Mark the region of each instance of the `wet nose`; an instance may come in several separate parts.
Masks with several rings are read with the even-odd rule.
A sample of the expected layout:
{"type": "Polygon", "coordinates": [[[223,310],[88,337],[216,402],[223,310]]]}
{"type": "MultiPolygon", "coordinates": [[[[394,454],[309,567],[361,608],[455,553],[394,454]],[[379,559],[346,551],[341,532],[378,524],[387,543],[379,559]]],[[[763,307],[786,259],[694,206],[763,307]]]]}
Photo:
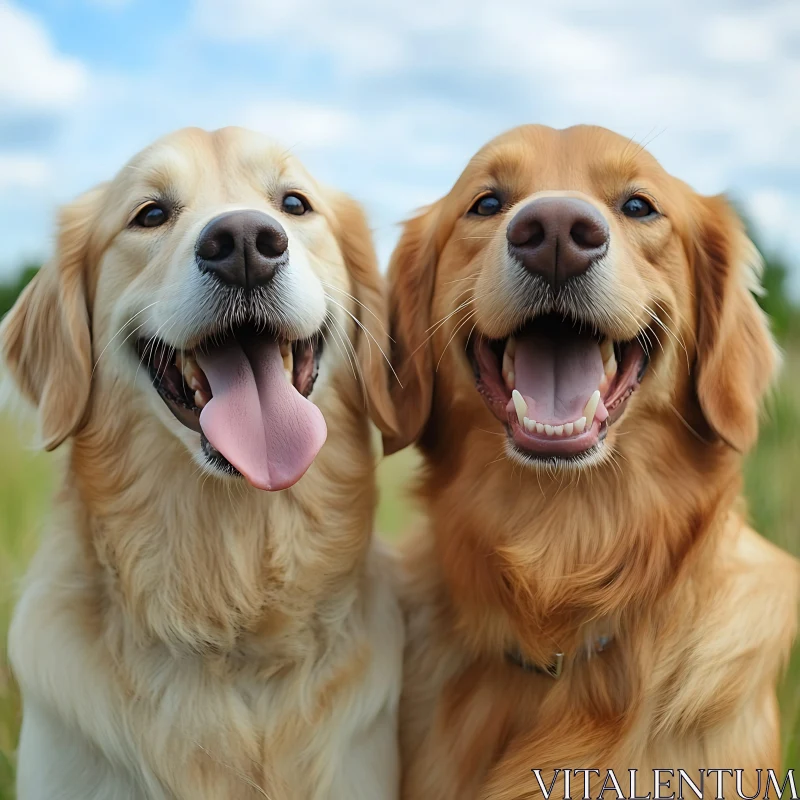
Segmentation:
{"type": "Polygon", "coordinates": [[[275,219],[260,211],[249,210],[245,211],[233,211],[217,216],[206,224],[197,240],[195,251],[197,265],[201,272],[214,274],[222,283],[251,290],[270,281],[278,269],[287,262],[288,237],[284,229],[275,219]]]}
{"type": "Polygon", "coordinates": [[[529,203],[517,212],[507,227],[507,237],[510,252],[529,272],[542,276],[554,290],[570,279],[587,271],[590,266],[607,252],[609,236],[608,225],[601,213],[591,204],[581,199],[569,197],[543,197],[529,203]]]}

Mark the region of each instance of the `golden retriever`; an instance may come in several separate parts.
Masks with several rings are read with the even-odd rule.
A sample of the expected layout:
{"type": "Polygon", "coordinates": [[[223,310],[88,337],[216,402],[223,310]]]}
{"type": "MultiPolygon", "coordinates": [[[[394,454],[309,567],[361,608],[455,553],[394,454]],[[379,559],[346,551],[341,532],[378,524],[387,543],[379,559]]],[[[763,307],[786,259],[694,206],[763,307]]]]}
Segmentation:
{"type": "MultiPolygon", "coordinates": [[[[798,599],[798,564],[747,527],[739,502],[742,456],[756,440],[759,407],[776,368],[776,348],[751,291],[757,288],[760,260],[731,207],[721,197],[702,197],[664,171],[642,147],[604,129],[524,126],[497,137],[476,154],[448,194],[407,223],[389,269],[394,366],[404,389],[395,391],[400,436],[386,438],[389,451],[416,441],[425,461],[419,491],[426,513],[426,528],[407,545],[403,597],[408,619],[401,725],[404,799],[500,800],[614,791],[608,771],[629,790],[629,770],[639,770],[635,792],[656,794],[654,769],[677,769],[716,792],[715,768],[743,769],[741,785],[749,795],[755,793],[756,769],[780,769],[776,682],[794,634],[798,599]]],[[[726,797],[733,796],[734,777],[723,773],[726,797]]]]}
{"type": "Polygon", "coordinates": [[[20,389],[38,406],[43,444],[49,450],[71,439],[63,484],[52,521],[26,582],[10,632],[10,655],[25,698],[18,778],[20,800],[91,800],[263,798],[282,800],[395,798],[398,790],[397,710],[402,660],[402,616],[388,577],[389,560],[371,542],[376,495],[372,440],[364,402],[381,431],[394,430],[387,375],[380,352],[387,349],[386,303],[365,218],[354,201],[317,183],[291,154],[255,133],[230,128],[212,132],[188,128],[161,139],[131,160],[114,179],[88,192],[62,211],[56,254],[25,291],[1,328],[5,359],[20,389]]]}

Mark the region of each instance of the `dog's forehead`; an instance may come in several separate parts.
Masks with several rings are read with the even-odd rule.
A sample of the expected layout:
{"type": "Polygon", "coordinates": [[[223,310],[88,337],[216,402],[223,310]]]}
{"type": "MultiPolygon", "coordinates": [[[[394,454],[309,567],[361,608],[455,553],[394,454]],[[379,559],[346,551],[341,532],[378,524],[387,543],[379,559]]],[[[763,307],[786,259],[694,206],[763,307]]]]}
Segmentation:
{"type": "Polygon", "coordinates": [[[459,183],[473,183],[481,180],[488,185],[515,186],[526,182],[529,190],[549,188],[556,189],[585,189],[590,185],[613,185],[633,182],[637,180],[665,181],[670,178],[656,159],[635,140],[596,126],[577,126],[561,130],[530,124],[513,129],[497,137],[482,148],[473,158],[463,173],[459,183]]]}
{"type": "Polygon", "coordinates": [[[240,128],[230,127],[213,131],[191,128],[183,129],[164,136],[132,158],[120,172],[114,182],[121,191],[185,192],[190,193],[207,184],[234,190],[238,184],[245,185],[257,183],[266,187],[284,181],[310,181],[310,177],[298,160],[284,146],[267,136],[240,128]]]}
{"type": "Polygon", "coordinates": [[[271,176],[276,179],[312,181],[311,177],[298,158],[293,154],[292,150],[280,142],[264,134],[233,126],[216,130],[210,134],[222,169],[247,173],[254,172],[271,176]]]}

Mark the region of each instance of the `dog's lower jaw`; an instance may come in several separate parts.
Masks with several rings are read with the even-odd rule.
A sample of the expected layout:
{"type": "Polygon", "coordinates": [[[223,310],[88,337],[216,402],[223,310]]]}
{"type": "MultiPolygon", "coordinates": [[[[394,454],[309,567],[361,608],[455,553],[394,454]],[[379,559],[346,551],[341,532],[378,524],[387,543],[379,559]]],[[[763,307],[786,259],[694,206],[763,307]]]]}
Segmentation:
{"type": "Polygon", "coordinates": [[[571,458],[546,458],[534,456],[516,445],[510,435],[507,439],[505,445],[505,452],[510,461],[524,469],[551,476],[559,471],[568,475],[575,474],[598,467],[614,457],[605,442],[606,431],[602,431],[600,440],[591,448],[571,458]]]}

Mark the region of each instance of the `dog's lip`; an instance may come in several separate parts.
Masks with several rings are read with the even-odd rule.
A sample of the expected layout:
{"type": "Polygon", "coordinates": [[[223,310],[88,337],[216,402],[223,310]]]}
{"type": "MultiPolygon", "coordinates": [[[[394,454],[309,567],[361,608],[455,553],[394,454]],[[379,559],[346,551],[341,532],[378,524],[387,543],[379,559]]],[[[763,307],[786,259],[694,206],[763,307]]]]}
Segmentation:
{"type": "Polygon", "coordinates": [[[571,435],[553,436],[537,430],[530,431],[523,425],[516,412],[511,390],[499,370],[507,344],[512,335],[503,339],[489,339],[476,330],[467,341],[467,352],[473,367],[477,389],[491,412],[503,423],[514,446],[528,457],[550,459],[573,459],[584,455],[598,445],[606,436],[611,425],[621,418],[631,396],[643,378],[649,363],[649,357],[643,342],[647,335],[644,331],[634,339],[614,345],[619,362],[618,372],[601,397],[602,405],[607,413],[593,418],[586,429],[571,435]]]}
{"type": "Polygon", "coordinates": [[[202,433],[199,420],[201,408],[195,407],[189,408],[168,396],[166,396],[156,387],[159,394],[164,401],[166,406],[177,420],[187,428],[197,433],[202,433]]]}
{"type": "Polygon", "coordinates": [[[579,435],[558,439],[528,432],[516,418],[509,418],[507,425],[509,436],[516,446],[528,455],[569,459],[583,454],[594,447],[604,438],[607,433],[609,425],[608,420],[601,422],[595,419],[591,427],[579,435]]]}

